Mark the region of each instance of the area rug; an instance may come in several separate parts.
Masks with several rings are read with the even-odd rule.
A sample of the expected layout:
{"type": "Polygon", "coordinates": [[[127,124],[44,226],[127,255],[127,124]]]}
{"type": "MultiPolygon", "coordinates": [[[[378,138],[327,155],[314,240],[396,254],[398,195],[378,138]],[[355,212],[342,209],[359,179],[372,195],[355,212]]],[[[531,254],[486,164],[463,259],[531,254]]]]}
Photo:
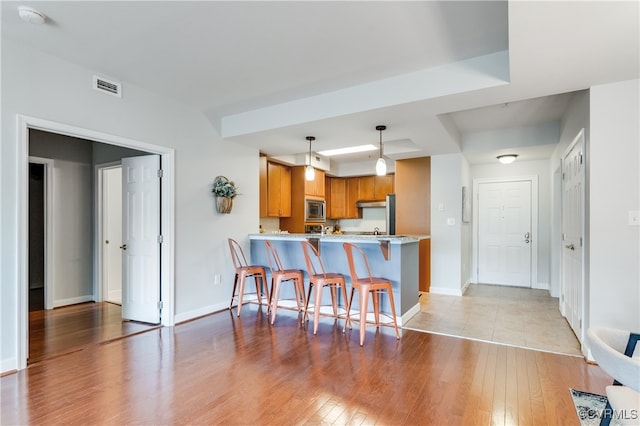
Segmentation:
{"type": "MultiPolygon", "coordinates": [[[[602,414],[607,404],[607,397],[600,395],[572,389],[570,389],[571,394],[576,410],[581,426],[596,426],[600,424],[602,414]]],[[[611,425],[616,424],[612,420],[611,425]]]]}

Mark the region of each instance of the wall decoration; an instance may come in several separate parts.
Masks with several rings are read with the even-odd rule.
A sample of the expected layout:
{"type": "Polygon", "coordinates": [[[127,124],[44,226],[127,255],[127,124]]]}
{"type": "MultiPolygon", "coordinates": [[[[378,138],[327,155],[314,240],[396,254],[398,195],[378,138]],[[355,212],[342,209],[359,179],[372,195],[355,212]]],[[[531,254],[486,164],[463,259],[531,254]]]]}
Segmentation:
{"type": "Polygon", "coordinates": [[[233,205],[233,198],[239,195],[235,183],[224,176],[217,176],[214,181],[212,191],[216,199],[216,208],[219,213],[227,214],[230,213],[233,205]]]}

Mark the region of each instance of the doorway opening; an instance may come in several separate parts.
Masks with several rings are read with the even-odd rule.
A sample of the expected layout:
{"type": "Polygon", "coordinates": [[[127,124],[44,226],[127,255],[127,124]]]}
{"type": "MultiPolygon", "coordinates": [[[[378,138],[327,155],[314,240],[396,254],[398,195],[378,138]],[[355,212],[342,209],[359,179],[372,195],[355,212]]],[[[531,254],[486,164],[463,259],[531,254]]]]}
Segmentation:
{"type": "MultiPolygon", "coordinates": [[[[113,326],[102,325],[102,330],[93,331],[94,336],[108,340],[119,337],[118,333],[123,332],[130,334],[141,329],[127,331],[121,320],[121,308],[117,305],[102,302],[99,290],[98,267],[101,263],[96,246],[98,221],[93,218],[95,207],[95,187],[91,164],[99,163],[94,155],[88,164],[80,165],[73,161],[68,161],[74,171],[81,170],[88,173],[85,179],[65,181],[57,166],[64,166],[65,160],[45,160],[56,164],[55,183],[47,180],[47,165],[42,173],[35,166],[32,177],[29,155],[31,136],[37,132],[60,138],[68,137],[80,139],[85,144],[99,144],[101,155],[124,150],[158,154],[163,164],[163,184],[160,190],[158,209],[163,219],[158,231],[162,236],[159,251],[162,257],[157,269],[158,293],[162,292],[162,325],[169,326],[174,325],[174,281],[172,275],[174,260],[173,173],[174,153],[171,149],[35,118],[18,116],[18,135],[19,159],[25,166],[18,175],[20,220],[18,231],[20,237],[19,250],[18,311],[19,339],[18,370],[33,362],[30,356],[30,347],[35,345],[38,336],[53,335],[49,332],[30,332],[31,318],[35,314],[29,312],[31,277],[44,276],[44,309],[33,311],[40,313],[40,326],[55,317],[58,325],[63,317],[63,322],[77,325],[80,321],[71,320],[80,311],[90,311],[89,317],[105,319],[117,316],[120,320],[113,326]],[[37,235],[36,227],[30,230],[29,218],[30,208],[34,203],[29,201],[29,190],[39,186],[29,180],[37,181],[40,174],[44,175],[43,194],[45,216],[43,233],[49,235],[51,228],[57,226],[54,219],[51,227],[46,228],[51,216],[57,219],[65,215],[53,215],[52,210],[64,204],[67,200],[52,203],[52,194],[74,194],[80,187],[80,192],[89,192],[89,229],[86,228],[86,220],[72,215],[71,219],[85,224],[85,228],[79,232],[68,227],[60,229],[64,231],[88,234],[88,247],[85,242],[69,254],[65,252],[64,248],[49,250],[51,239],[45,239],[43,244],[29,242],[28,237],[37,235]],[[83,264],[78,286],[70,291],[64,288],[64,263],[70,259],[60,258],[61,254],[68,254],[71,260],[83,264]],[[37,266],[38,261],[31,262],[38,255],[29,255],[32,248],[39,256],[45,268],[37,266]],[[32,263],[36,267],[33,272],[28,269],[32,263]],[[110,331],[105,333],[105,329],[110,327],[110,331]],[[84,255],[81,263],[78,259],[84,255]]],[[[48,144],[46,149],[55,151],[54,144],[48,144]]],[[[65,338],[49,345],[55,348],[65,338]]],[[[72,149],[66,153],[72,156],[78,153],[72,149]]],[[[48,152],[46,157],[54,157],[56,152],[48,152]]],[[[154,328],[144,323],[145,328],[154,328]]],[[[37,196],[37,188],[32,196],[37,196]]],[[[88,343],[96,343],[90,338],[88,343]]],[[[73,335],[80,335],[74,330],[73,335]]],[[[37,212],[34,217],[42,215],[37,212]]]]}

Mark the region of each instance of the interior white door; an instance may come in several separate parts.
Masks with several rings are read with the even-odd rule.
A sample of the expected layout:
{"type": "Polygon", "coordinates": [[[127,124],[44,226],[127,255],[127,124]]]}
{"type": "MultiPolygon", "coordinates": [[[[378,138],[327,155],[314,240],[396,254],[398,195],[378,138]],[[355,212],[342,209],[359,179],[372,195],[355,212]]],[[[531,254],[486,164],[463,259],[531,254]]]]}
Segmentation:
{"type": "Polygon", "coordinates": [[[563,313],[577,337],[581,340],[582,332],[583,278],[583,212],[584,174],[582,132],[578,140],[563,159],[562,168],[563,173],[562,184],[562,231],[563,235],[562,242],[562,282],[561,287],[562,291],[563,313]]]}
{"type": "Polygon", "coordinates": [[[152,323],[160,323],[160,218],[158,213],[160,201],[160,156],[156,155],[122,158],[122,204],[123,210],[122,219],[122,263],[123,269],[122,292],[122,313],[123,319],[152,323]]]}
{"type": "Polygon", "coordinates": [[[102,240],[104,254],[103,263],[104,298],[108,302],[122,304],[122,255],[120,247],[122,238],[122,167],[116,167],[106,168],[102,171],[103,189],[103,242],[102,240]]]}
{"type": "Polygon", "coordinates": [[[531,181],[510,181],[479,183],[478,191],[478,283],[531,287],[531,242],[532,236],[531,229],[531,181]]]}

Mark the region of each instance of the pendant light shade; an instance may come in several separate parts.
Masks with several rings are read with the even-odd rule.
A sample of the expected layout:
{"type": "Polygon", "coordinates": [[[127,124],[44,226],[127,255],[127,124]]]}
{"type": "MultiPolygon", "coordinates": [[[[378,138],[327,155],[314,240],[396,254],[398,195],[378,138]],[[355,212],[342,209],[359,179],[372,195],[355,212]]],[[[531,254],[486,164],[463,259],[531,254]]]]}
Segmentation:
{"type": "Polygon", "coordinates": [[[376,163],[376,175],[381,176],[387,175],[386,174],[386,163],[384,159],[383,158],[379,158],[376,163]]]}
{"type": "Polygon", "coordinates": [[[379,125],[375,128],[380,132],[379,147],[379,157],[376,163],[376,174],[379,176],[384,176],[387,172],[387,168],[386,163],[383,157],[382,131],[386,130],[386,125],[379,125]]]}
{"type": "Polygon", "coordinates": [[[312,153],[311,148],[311,144],[314,139],[315,141],[315,136],[307,136],[306,138],[309,142],[309,148],[308,163],[305,170],[305,178],[307,181],[311,181],[315,180],[315,170],[314,168],[311,164],[312,153]]]}

